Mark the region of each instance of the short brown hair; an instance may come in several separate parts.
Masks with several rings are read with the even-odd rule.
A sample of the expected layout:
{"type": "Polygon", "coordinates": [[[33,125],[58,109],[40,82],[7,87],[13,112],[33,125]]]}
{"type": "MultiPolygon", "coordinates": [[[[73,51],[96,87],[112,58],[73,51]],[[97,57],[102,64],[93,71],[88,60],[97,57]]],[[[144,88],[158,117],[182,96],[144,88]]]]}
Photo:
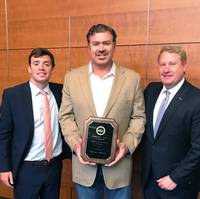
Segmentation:
{"type": "Polygon", "coordinates": [[[55,63],[54,55],[46,48],[36,48],[32,50],[29,56],[28,60],[29,66],[31,63],[31,58],[34,57],[36,58],[47,55],[48,56],[50,57],[52,66],[54,69],[55,63]]]}
{"type": "Polygon", "coordinates": [[[187,62],[187,57],[186,53],[182,47],[180,46],[172,46],[168,45],[170,46],[164,46],[162,47],[158,56],[158,62],[159,64],[160,57],[163,52],[174,53],[178,54],[180,58],[180,60],[182,64],[186,64],[187,62]]]}
{"type": "Polygon", "coordinates": [[[89,45],[90,41],[90,36],[95,35],[93,34],[99,33],[110,32],[110,34],[111,34],[113,38],[113,42],[116,43],[116,39],[117,35],[114,29],[111,27],[107,25],[103,24],[95,24],[97,25],[93,25],[88,32],[86,36],[87,38],[87,42],[89,45]]]}

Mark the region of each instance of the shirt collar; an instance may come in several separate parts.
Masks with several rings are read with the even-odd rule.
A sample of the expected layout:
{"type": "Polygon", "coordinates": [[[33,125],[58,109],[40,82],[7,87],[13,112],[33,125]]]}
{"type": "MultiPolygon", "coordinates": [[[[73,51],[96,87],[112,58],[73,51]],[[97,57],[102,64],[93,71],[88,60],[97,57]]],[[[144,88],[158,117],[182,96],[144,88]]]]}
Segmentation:
{"type": "MultiPolygon", "coordinates": [[[[36,95],[40,94],[40,89],[30,81],[29,82],[29,83],[31,90],[33,96],[38,96],[36,95]]],[[[50,92],[49,84],[43,89],[49,96],[50,92]]]]}
{"type": "MultiPolygon", "coordinates": [[[[114,76],[115,75],[116,67],[115,63],[113,62],[112,66],[110,70],[104,77],[105,78],[110,76],[114,76]]],[[[93,74],[91,61],[89,64],[89,75],[93,74]]]]}
{"type": "Polygon", "coordinates": [[[176,94],[183,84],[185,80],[185,78],[183,78],[179,83],[170,89],[166,89],[166,88],[167,87],[163,86],[161,93],[163,93],[167,90],[172,94],[176,94]]]}

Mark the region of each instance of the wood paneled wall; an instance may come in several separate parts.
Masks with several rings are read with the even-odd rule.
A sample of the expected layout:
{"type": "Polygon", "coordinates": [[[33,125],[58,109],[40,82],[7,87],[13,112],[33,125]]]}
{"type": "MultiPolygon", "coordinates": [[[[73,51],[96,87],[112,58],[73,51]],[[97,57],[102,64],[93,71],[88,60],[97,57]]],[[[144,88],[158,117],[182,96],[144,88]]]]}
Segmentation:
{"type": "MultiPolygon", "coordinates": [[[[39,47],[46,47],[53,51],[56,58],[56,67],[51,81],[59,82],[63,82],[65,72],[88,62],[89,61],[87,49],[86,34],[89,28],[94,24],[101,23],[105,23],[113,26],[117,33],[117,46],[115,56],[115,61],[120,64],[133,69],[140,73],[142,77],[144,86],[151,81],[158,80],[157,60],[157,56],[161,46],[165,44],[179,44],[183,46],[187,52],[188,56],[188,67],[187,78],[196,85],[200,87],[199,68],[200,58],[199,54],[200,48],[200,25],[199,21],[200,17],[200,1],[192,0],[170,0],[166,1],[154,0],[104,0],[100,1],[92,0],[69,0],[65,1],[61,0],[45,0],[41,1],[35,0],[0,0],[0,97],[4,88],[28,80],[29,76],[27,69],[28,65],[27,60],[29,54],[32,48],[39,47]]],[[[71,162],[66,160],[63,172],[61,195],[62,199],[74,197],[74,189],[71,180],[71,162]]],[[[136,153],[134,158],[134,183],[135,181],[134,192],[135,198],[142,198],[139,183],[139,153],[136,153]]],[[[9,195],[11,194],[10,190],[0,188],[0,194],[9,195]]]]}

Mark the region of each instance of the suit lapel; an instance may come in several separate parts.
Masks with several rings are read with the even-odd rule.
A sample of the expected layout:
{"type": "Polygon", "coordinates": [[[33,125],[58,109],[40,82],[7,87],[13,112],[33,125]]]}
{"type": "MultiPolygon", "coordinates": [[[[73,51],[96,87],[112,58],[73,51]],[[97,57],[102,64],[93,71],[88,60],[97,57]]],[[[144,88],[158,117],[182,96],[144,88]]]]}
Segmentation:
{"type": "Polygon", "coordinates": [[[148,125],[150,129],[150,130],[146,132],[150,132],[146,135],[149,136],[152,142],[154,142],[155,141],[153,133],[154,132],[153,123],[153,114],[156,102],[160,93],[162,89],[162,84],[158,84],[158,87],[154,90],[152,91],[148,97],[148,98],[149,99],[145,98],[146,104],[146,109],[147,109],[146,111],[147,121],[149,121],[149,125],[148,125]]]}
{"type": "Polygon", "coordinates": [[[57,104],[58,108],[60,108],[62,96],[61,95],[62,91],[62,87],[56,86],[55,84],[51,83],[49,83],[49,85],[50,89],[54,96],[57,104]]]}
{"type": "Polygon", "coordinates": [[[30,126],[33,133],[34,123],[33,111],[32,104],[32,99],[30,86],[28,82],[26,83],[25,83],[21,94],[22,96],[21,98],[22,102],[24,109],[23,107],[24,114],[25,118],[24,116],[25,121],[24,122],[26,121],[28,123],[27,126],[30,126]]]}
{"type": "Polygon", "coordinates": [[[125,79],[124,70],[125,69],[116,66],[116,72],[112,87],[110,94],[104,114],[103,116],[106,117],[107,117],[107,116],[115,103],[122,87],[125,79]]]}
{"type": "Polygon", "coordinates": [[[161,134],[162,134],[164,130],[167,126],[170,119],[171,117],[172,119],[173,115],[175,115],[177,110],[181,105],[184,101],[185,93],[187,90],[187,83],[184,83],[183,85],[176,94],[170,103],[165,112],[161,121],[156,137],[157,140],[161,134]]]}
{"type": "Polygon", "coordinates": [[[84,100],[88,105],[88,106],[90,109],[92,113],[92,115],[96,116],[97,115],[93,99],[90,83],[88,65],[84,66],[80,72],[79,77],[80,87],[82,88],[84,100]]]}

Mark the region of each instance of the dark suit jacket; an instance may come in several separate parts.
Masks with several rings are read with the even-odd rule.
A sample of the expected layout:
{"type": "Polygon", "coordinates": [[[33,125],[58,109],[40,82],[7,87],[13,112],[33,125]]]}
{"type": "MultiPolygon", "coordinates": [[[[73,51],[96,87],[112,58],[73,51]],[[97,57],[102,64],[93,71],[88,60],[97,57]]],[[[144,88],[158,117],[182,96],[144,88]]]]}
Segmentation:
{"type": "Polygon", "coordinates": [[[144,186],[147,182],[151,169],[156,179],[169,175],[178,185],[185,186],[192,184],[196,184],[196,173],[199,168],[200,156],[200,90],[185,81],[180,89],[170,103],[161,121],[156,137],[153,137],[153,112],[156,101],[162,88],[162,83],[152,83],[145,88],[145,93],[146,115],[147,119],[146,128],[142,143],[143,143],[143,157],[142,180],[144,186]]]}
{"type": "MultiPolygon", "coordinates": [[[[12,171],[15,179],[20,168],[20,166],[30,149],[33,137],[34,127],[34,122],[32,106],[32,102],[30,86],[28,82],[27,82],[8,89],[4,90],[2,100],[1,113],[2,113],[0,121],[0,172],[12,171]]],[[[49,83],[50,88],[55,98],[59,108],[61,103],[62,91],[62,85],[54,83],[49,83]]],[[[71,154],[68,145],[63,140],[63,152],[64,150],[63,156],[69,158],[70,158],[71,154]]]]}

